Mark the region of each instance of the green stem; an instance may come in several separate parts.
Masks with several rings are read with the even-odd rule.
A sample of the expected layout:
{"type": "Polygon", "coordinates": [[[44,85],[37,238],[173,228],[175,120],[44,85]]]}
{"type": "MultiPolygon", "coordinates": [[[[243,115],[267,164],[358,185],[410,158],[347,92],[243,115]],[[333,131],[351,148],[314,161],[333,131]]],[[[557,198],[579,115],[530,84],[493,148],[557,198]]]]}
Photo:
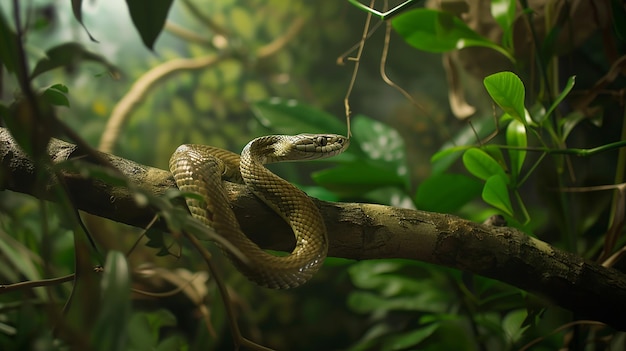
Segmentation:
{"type": "Polygon", "coordinates": [[[524,217],[524,220],[523,225],[527,225],[530,221],[530,216],[518,190],[515,190],[514,192],[516,199],[524,217]]]}
{"type": "Polygon", "coordinates": [[[545,147],[524,147],[504,145],[498,145],[496,146],[502,149],[521,150],[532,152],[541,152],[549,154],[558,154],[573,155],[581,157],[585,157],[592,156],[604,152],[622,148],[626,147],[626,140],[620,140],[620,141],[607,144],[593,148],[586,149],[576,148],[557,149],[553,149],[545,147]]]}

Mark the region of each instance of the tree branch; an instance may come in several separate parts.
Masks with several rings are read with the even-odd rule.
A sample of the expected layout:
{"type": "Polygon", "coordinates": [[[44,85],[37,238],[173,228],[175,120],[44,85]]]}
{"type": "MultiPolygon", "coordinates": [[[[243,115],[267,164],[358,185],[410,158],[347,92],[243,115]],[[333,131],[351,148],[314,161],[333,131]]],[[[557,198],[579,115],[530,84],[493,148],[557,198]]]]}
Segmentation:
{"type": "MultiPolygon", "coordinates": [[[[611,268],[606,268],[550,246],[513,228],[492,226],[474,223],[450,215],[403,209],[379,205],[351,203],[334,203],[315,200],[329,229],[330,256],[354,259],[400,258],[418,260],[470,272],[498,280],[537,294],[551,302],[574,312],[577,317],[602,321],[619,330],[626,330],[626,274],[611,268]]],[[[76,172],[62,171],[62,177],[76,207],[86,212],[142,228],[154,217],[154,209],[137,205],[132,192],[128,188],[109,184],[97,179],[88,179],[76,172]]],[[[262,247],[277,250],[291,250],[294,241],[289,227],[243,186],[227,183],[226,187],[235,212],[245,232],[262,247]]],[[[0,188],[33,195],[54,201],[51,191],[35,191],[36,167],[18,147],[6,129],[0,129],[0,188]]],[[[113,155],[101,154],[134,184],[157,196],[176,186],[168,171],[145,166],[113,155]]],[[[75,145],[53,139],[49,147],[49,154],[55,163],[79,159],[85,162],[96,162],[75,145]]],[[[165,228],[161,222],[157,227],[165,228]]]]}

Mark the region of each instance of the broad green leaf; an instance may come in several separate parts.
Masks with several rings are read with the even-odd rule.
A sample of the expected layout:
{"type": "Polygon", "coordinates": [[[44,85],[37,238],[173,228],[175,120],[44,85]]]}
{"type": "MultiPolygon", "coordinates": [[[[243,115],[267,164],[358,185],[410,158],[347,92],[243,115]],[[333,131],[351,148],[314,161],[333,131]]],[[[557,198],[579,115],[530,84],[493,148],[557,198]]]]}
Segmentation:
{"type": "Polygon", "coordinates": [[[129,344],[128,342],[129,349],[136,349],[138,350],[143,348],[148,349],[155,349],[157,345],[159,336],[159,332],[158,328],[161,325],[157,325],[156,331],[153,325],[151,325],[149,318],[149,312],[136,312],[138,313],[133,313],[128,325],[129,344]]]}
{"type": "MultiPolygon", "coordinates": [[[[530,125],[538,128],[540,124],[545,120],[546,116],[546,109],[541,102],[540,103],[539,99],[526,108],[531,118],[532,123],[530,125]]],[[[505,113],[502,118],[505,116],[509,116],[509,120],[514,118],[505,113]]]]}
{"type": "MultiPolygon", "coordinates": [[[[378,295],[368,291],[356,291],[350,294],[348,298],[348,304],[352,310],[358,313],[371,313],[377,311],[414,311],[438,313],[444,312],[448,303],[440,298],[437,290],[429,290],[429,284],[425,284],[421,292],[409,295],[402,295],[389,297],[378,295]]],[[[393,285],[393,280],[389,282],[393,285]]]]}
{"type": "Polygon", "coordinates": [[[559,124],[561,127],[561,135],[564,141],[566,140],[571,131],[582,121],[586,119],[586,116],[579,110],[575,110],[560,120],[559,119],[559,124]]]}
{"type": "Polygon", "coordinates": [[[15,72],[17,69],[19,60],[17,46],[19,40],[17,35],[9,25],[4,15],[3,11],[0,10],[0,63],[6,68],[8,72],[15,72]]]}
{"type": "MultiPolygon", "coordinates": [[[[160,340],[165,336],[161,335],[161,329],[168,327],[175,327],[177,323],[176,317],[168,309],[157,309],[159,310],[148,312],[139,312],[133,313],[128,325],[129,349],[136,350],[148,349],[153,350],[157,350],[165,340],[160,340]]],[[[163,350],[177,350],[181,348],[171,347],[169,349],[165,348],[163,350]]]]}
{"type": "Polygon", "coordinates": [[[377,261],[361,261],[354,264],[348,268],[348,272],[351,278],[352,283],[357,287],[361,289],[373,289],[382,292],[386,290],[390,279],[394,279],[392,273],[400,271],[405,265],[403,262],[386,260],[386,261],[381,260],[377,261]]]}
{"type": "Polygon", "coordinates": [[[397,187],[389,186],[391,187],[382,187],[368,192],[362,195],[367,202],[387,205],[400,208],[412,209],[416,209],[415,205],[413,201],[409,195],[404,190],[397,187]]]}
{"type": "Polygon", "coordinates": [[[496,145],[486,145],[480,148],[480,149],[490,155],[500,166],[505,172],[506,174],[507,169],[506,162],[504,156],[500,147],[496,145]]]}
{"type": "Polygon", "coordinates": [[[562,91],[552,104],[548,110],[545,115],[545,118],[549,117],[551,114],[566,97],[570,92],[573,88],[575,84],[575,80],[576,76],[570,76],[565,86],[562,91]]]}
{"type": "Polygon", "coordinates": [[[496,129],[496,125],[492,116],[483,118],[479,118],[472,120],[472,124],[467,124],[448,141],[441,147],[440,151],[431,157],[432,168],[432,173],[437,174],[445,172],[461,156],[463,151],[475,146],[477,141],[493,133],[496,129]]]}
{"type": "Polygon", "coordinates": [[[67,87],[61,84],[57,84],[50,87],[43,92],[43,96],[46,101],[52,105],[59,106],[63,106],[70,107],[69,101],[66,95],[68,91],[67,87]]]}
{"type": "Polygon", "coordinates": [[[43,73],[59,67],[70,67],[81,61],[92,61],[104,65],[113,75],[117,75],[118,71],[117,67],[110,63],[102,56],[93,53],[87,50],[81,45],[77,43],[66,43],[54,47],[46,51],[46,57],[38,61],[30,77],[32,79],[43,73]]]}
{"type": "Polygon", "coordinates": [[[507,181],[502,175],[497,174],[488,178],[485,183],[482,194],[483,200],[487,203],[502,211],[509,216],[513,216],[513,211],[507,186],[507,181]]]}
{"type": "MultiPolygon", "coordinates": [[[[524,148],[527,147],[527,143],[526,126],[517,120],[513,120],[508,126],[506,132],[506,140],[508,146],[524,148]]],[[[508,151],[510,162],[510,168],[512,176],[515,182],[517,180],[525,160],[526,154],[526,150],[520,150],[508,149],[508,151]]]]}
{"type": "Polygon", "coordinates": [[[505,179],[507,178],[501,165],[491,156],[483,150],[477,148],[473,148],[466,151],[463,155],[463,161],[464,165],[469,172],[480,179],[486,180],[494,175],[500,175],[505,179]]]}
{"type": "Polygon", "coordinates": [[[502,323],[502,328],[507,337],[507,340],[512,343],[517,342],[522,336],[524,332],[529,326],[523,326],[525,320],[528,314],[526,309],[519,309],[510,312],[503,318],[502,323]]]}
{"type": "Polygon", "coordinates": [[[76,19],[80,24],[83,28],[91,40],[95,42],[98,42],[91,34],[87,29],[84,23],[83,24],[82,13],[82,0],[71,0],[73,14],[76,19]]]}
{"type": "MultiPolygon", "coordinates": [[[[42,279],[41,274],[35,263],[41,263],[41,258],[21,243],[3,231],[0,231],[0,254],[3,258],[1,261],[6,268],[11,270],[11,277],[4,276],[3,279],[16,281],[18,279],[24,279],[32,281],[36,281],[42,279]]],[[[37,289],[33,291],[37,297],[43,300],[48,299],[44,289],[37,289]]]]}
{"type": "Polygon", "coordinates": [[[418,208],[422,210],[443,213],[452,213],[456,211],[468,202],[480,195],[482,187],[480,182],[464,175],[456,174],[443,173],[433,175],[421,183],[417,191],[415,198],[415,202],[418,208]]]}
{"type": "Polygon", "coordinates": [[[431,9],[422,8],[413,10],[400,15],[393,19],[392,23],[394,30],[400,34],[408,44],[420,50],[437,53],[446,52],[466,47],[477,46],[487,47],[495,50],[501,53],[513,61],[511,55],[503,48],[483,37],[467,26],[463,21],[452,14],[431,9]]]}
{"type": "Polygon", "coordinates": [[[440,325],[439,323],[431,323],[431,324],[419,326],[414,330],[393,335],[384,340],[382,350],[386,351],[401,350],[406,350],[413,349],[436,332],[440,325]]]}
{"type": "Polygon", "coordinates": [[[513,48],[513,25],[515,20],[516,4],[516,0],[491,0],[491,14],[502,29],[503,31],[503,36],[502,40],[504,48],[513,48]]]}
{"type": "MultiPolygon", "coordinates": [[[[430,159],[431,163],[436,164],[441,162],[445,162],[447,158],[454,158],[455,161],[461,154],[463,152],[468,149],[474,147],[469,145],[463,146],[458,146],[446,148],[443,148],[435,153],[430,159]]],[[[433,171],[433,173],[439,173],[444,171],[450,166],[446,163],[446,167],[437,168],[437,172],[433,171]]]]}
{"type": "Polygon", "coordinates": [[[131,316],[131,308],[130,299],[131,289],[130,272],[126,258],[121,252],[115,251],[110,251],[107,255],[101,285],[101,295],[102,299],[100,307],[100,313],[94,329],[92,344],[97,350],[124,350],[127,343],[128,335],[127,327],[131,316]]]}
{"type": "Polygon", "coordinates": [[[392,186],[405,187],[404,177],[398,176],[396,172],[392,170],[375,166],[367,162],[361,161],[360,162],[346,163],[334,168],[328,169],[313,173],[312,177],[315,182],[343,196],[357,196],[380,187],[392,186]]]}
{"type": "Polygon", "coordinates": [[[154,43],[161,32],[165,24],[169,10],[173,0],[126,0],[130,15],[134,24],[140,35],[145,46],[152,50],[154,43]]]}
{"type": "Polygon", "coordinates": [[[346,131],[346,125],[342,120],[322,110],[309,105],[299,103],[295,100],[289,100],[278,98],[270,98],[272,99],[257,102],[252,106],[252,110],[256,118],[263,126],[281,134],[320,133],[332,133],[345,135],[346,131]]]}
{"type": "Polygon", "coordinates": [[[525,123],[526,120],[524,104],[525,96],[525,89],[523,83],[517,75],[511,72],[506,71],[496,73],[489,76],[485,77],[483,83],[489,94],[497,105],[501,107],[504,112],[509,114],[523,123],[525,123]]]}
{"type": "Polygon", "coordinates": [[[406,156],[406,150],[403,138],[397,130],[385,124],[362,115],[358,115],[354,117],[352,128],[356,143],[366,157],[373,161],[371,163],[379,167],[395,171],[398,177],[404,179],[404,184],[407,189],[409,187],[410,181],[406,156]]]}

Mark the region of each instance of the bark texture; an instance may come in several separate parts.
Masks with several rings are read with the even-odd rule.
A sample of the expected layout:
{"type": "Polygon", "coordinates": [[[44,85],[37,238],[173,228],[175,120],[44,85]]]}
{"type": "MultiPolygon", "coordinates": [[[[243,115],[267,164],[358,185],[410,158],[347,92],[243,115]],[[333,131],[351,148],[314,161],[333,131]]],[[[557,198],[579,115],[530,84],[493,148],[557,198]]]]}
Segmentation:
{"type": "MultiPolygon", "coordinates": [[[[574,312],[577,317],[602,321],[619,330],[626,330],[626,275],[619,271],[590,262],[570,253],[559,250],[542,241],[532,238],[513,228],[478,224],[451,215],[395,208],[381,205],[354,203],[333,203],[314,200],[322,214],[329,232],[329,256],[353,259],[403,258],[423,261],[467,271],[504,282],[539,295],[551,302],[574,312]]],[[[54,201],[53,184],[61,181],[67,189],[76,208],[92,214],[138,227],[145,227],[155,215],[154,208],[138,204],[134,191],[122,184],[113,184],[81,174],[78,168],[59,167],[57,172],[39,169],[15,143],[6,129],[0,129],[0,188],[23,193],[54,201]],[[43,181],[38,175],[47,174],[43,181]]],[[[277,250],[290,250],[293,244],[292,234],[285,223],[243,186],[227,183],[227,190],[235,212],[245,232],[262,247],[277,250]]],[[[119,170],[131,184],[159,197],[176,186],[169,172],[143,165],[110,154],[101,154],[97,157],[71,144],[53,138],[48,149],[50,157],[55,164],[75,160],[82,162],[101,164],[104,160],[119,170]]],[[[156,224],[165,230],[164,223],[156,224]]],[[[181,199],[177,205],[185,206],[181,199]]]]}

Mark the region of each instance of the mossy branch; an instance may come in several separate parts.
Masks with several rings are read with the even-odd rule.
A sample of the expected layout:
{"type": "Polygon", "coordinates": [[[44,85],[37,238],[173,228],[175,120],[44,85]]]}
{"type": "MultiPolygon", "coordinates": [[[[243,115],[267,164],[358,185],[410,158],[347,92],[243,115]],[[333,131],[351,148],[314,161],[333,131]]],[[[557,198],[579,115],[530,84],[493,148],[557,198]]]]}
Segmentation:
{"type": "MultiPolygon", "coordinates": [[[[547,301],[573,311],[578,318],[592,319],[606,323],[619,330],[626,330],[626,275],[617,270],[599,265],[567,252],[562,251],[512,228],[474,223],[451,215],[403,209],[380,205],[353,203],[334,203],[315,200],[324,218],[329,232],[329,256],[360,260],[366,259],[399,258],[417,260],[458,269],[498,280],[539,295],[547,301]]],[[[85,178],[78,172],[62,171],[62,180],[77,208],[92,214],[143,228],[156,214],[151,207],[138,205],[132,190],[124,186],[107,184],[101,180],[85,178]]],[[[235,212],[245,232],[262,247],[277,250],[290,250],[293,240],[290,230],[284,222],[243,186],[227,183],[227,190],[235,212]]],[[[24,152],[20,150],[6,129],[0,129],[0,162],[2,169],[0,186],[4,189],[28,194],[54,201],[50,183],[43,189],[35,187],[37,168],[24,152]]],[[[101,154],[135,185],[159,197],[175,186],[169,172],[139,164],[110,154],[101,154]]],[[[73,144],[53,139],[49,147],[50,158],[57,163],[73,160],[90,163],[98,162],[73,144]]],[[[166,230],[163,222],[156,226],[166,230]]],[[[49,177],[51,183],[55,177],[49,177]]]]}

